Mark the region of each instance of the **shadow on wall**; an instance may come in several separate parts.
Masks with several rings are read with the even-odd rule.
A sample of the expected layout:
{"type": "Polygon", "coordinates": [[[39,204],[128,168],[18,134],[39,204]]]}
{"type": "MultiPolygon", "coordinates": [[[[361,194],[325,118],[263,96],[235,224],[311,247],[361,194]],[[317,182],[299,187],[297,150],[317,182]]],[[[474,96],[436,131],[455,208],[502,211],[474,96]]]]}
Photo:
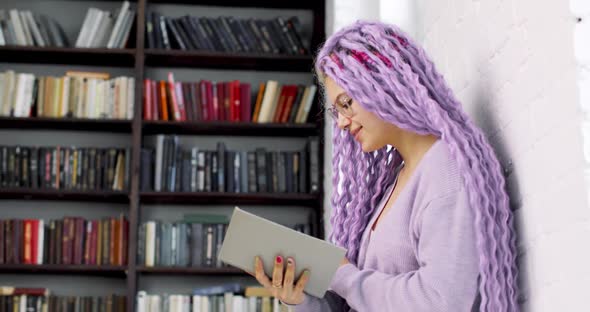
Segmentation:
{"type": "Polygon", "coordinates": [[[485,81],[493,81],[488,74],[487,79],[476,79],[474,83],[475,84],[473,100],[474,114],[474,121],[483,131],[498,159],[502,168],[502,172],[506,183],[505,188],[509,198],[511,211],[512,210],[515,216],[513,220],[516,233],[517,257],[517,263],[519,270],[518,283],[520,291],[518,301],[521,305],[527,301],[528,291],[525,286],[527,278],[525,275],[527,273],[523,245],[520,243],[523,238],[523,226],[516,217],[516,211],[522,207],[522,195],[520,190],[518,176],[511,160],[512,156],[508,150],[505,143],[507,135],[511,134],[504,131],[495,131],[501,128],[495,114],[491,108],[495,104],[489,95],[490,86],[485,81]]]}
{"type": "Polygon", "coordinates": [[[475,79],[474,84],[475,86],[473,100],[474,114],[473,118],[475,123],[482,129],[485,135],[496,154],[501,166],[504,177],[506,181],[506,190],[509,196],[511,210],[515,211],[520,208],[522,199],[516,172],[512,160],[512,156],[505,145],[506,136],[511,134],[503,131],[496,117],[495,112],[491,109],[495,104],[489,94],[489,90],[494,88],[488,84],[494,80],[489,73],[482,73],[486,79],[475,79]]]}

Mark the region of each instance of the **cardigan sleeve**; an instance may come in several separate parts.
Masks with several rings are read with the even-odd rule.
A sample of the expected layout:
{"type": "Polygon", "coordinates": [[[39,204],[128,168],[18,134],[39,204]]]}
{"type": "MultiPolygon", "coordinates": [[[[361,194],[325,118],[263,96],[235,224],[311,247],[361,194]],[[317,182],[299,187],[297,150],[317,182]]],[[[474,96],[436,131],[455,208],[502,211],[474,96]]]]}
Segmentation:
{"type": "MultiPolygon", "coordinates": [[[[417,215],[412,230],[417,239],[417,257],[419,266],[417,270],[394,275],[368,269],[358,269],[353,263],[340,266],[331,282],[331,289],[346,301],[351,308],[357,311],[406,311],[419,312],[424,311],[433,312],[470,311],[477,296],[478,260],[476,248],[473,212],[469,203],[466,190],[462,189],[431,201],[417,215]]],[[[307,305],[319,308],[297,311],[335,311],[323,300],[308,300],[307,305]]]]}
{"type": "Polygon", "coordinates": [[[287,305],[293,308],[288,311],[301,312],[317,312],[322,311],[339,312],[344,311],[345,303],[344,299],[337,294],[333,290],[328,290],[323,298],[319,298],[306,294],[302,303],[297,305],[287,305]]]}

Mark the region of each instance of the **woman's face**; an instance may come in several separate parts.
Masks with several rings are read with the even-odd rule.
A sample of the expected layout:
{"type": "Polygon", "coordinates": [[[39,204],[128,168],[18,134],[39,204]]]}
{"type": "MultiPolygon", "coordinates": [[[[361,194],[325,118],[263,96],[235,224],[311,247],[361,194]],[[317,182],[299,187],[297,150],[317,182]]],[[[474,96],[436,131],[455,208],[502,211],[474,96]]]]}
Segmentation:
{"type": "Polygon", "coordinates": [[[340,129],[347,130],[352,137],[360,144],[363,152],[371,152],[382,148],[388,144],[387,138],[397,133],[401,130],[392,124],[383,120],[373,113],[366,110],[355,100],[348,96],[346,92],[335,82],[331,78],[326,76],[324,84],[327,95],[327,100],[326,107],[334,106],[335,111],[337,111],[337,124],[340,129]]]}

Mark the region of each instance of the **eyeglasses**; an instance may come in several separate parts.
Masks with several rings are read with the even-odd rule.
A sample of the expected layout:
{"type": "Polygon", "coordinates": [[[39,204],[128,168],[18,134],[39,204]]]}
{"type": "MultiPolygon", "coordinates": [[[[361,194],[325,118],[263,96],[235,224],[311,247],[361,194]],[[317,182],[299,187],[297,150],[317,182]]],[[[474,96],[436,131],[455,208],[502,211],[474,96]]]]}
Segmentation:
{"type": "Polygon", "coordinates": [[[352,109],[352,104],[353,100],[346,93],[342,93],[337,96],[335,101],[331,107],[326,108],[329,114],[334,120],[338,120],[338,114],[342,114],[344,116],[348,118],[353,117],[354,113],[352,109]]]}

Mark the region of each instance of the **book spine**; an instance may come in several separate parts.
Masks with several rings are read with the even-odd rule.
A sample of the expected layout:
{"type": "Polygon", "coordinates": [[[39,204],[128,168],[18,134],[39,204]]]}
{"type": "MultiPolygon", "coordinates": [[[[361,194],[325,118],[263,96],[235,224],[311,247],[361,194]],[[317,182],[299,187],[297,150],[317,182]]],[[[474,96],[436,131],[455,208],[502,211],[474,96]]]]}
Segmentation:
{"type": "Polygon", "coordinates": [[[152,97],[152,92],[151,88],[152,84],[150,79],[145,79],[144,82],[144,87],[143,118],[145,120],[154,120],[153,113],[151,109],[152,108],[151,104],[153,100],[152,97]]]}
{"type": "Polygon", "coordinates": [[[198,19],[192,16],[187,16],[187,20],[191,26],[191,27],[201,42],[201,47],[206,50],[215,51],[215,48],[205,29],[203,28],[202,24],[199,23],[198,19]]]}
{"type": "Polygon", "coordinates": [[[146,223],[143,223],[138,226],[137,245],[137,257],[136,261],[139,266],[143,266],[146,265],[146,227],[147,227],[146,223]]]}
{"type": "Polygon", "coordinates": [[[203,224],[199,223],[192,223],[191,226],[191,256],[191,265],[194,267],[203,267],[202,249],[203,251],[203,224]]]}
{"type": "Polygon", "coordinates": [[[154,27],[153,18],[154,12],[150,12],[147,17],[146,20],[147,48],[148,48],[152,49],[156,47],[155,41],[155,31],[154,27]]]}
{"type": "Polygon", "coordinates": [[[244,151],[240,151],[240,179],[241,187],[240,189],[242,193],[246,193],[249,192],[249,188],[248,169],[248,152],[244,151]]]}
{"type": "Polygon", "coordinates": [[[278,191],[283,193],[288,191],[287,190],[287,179],[288,174],[287,169],[286,152],[279,152],[277,156],[278,157],[277,161],[278,177],[278,191]]]}
{"type": "Polygon", "coordinates": [[[218,181],[217,191],[220,192],[225,192],[226,190],[225,179],[226,171],[225,173],[226,159],[226,151],[225,144],[222,142],[218,142],[217,147],[217,161],[218,167],[217,171],[218,177],[217,181],[218,181]]]}
{"type": "Polygon", "coordinates": [[[248,191],[249,193],[253,193],[257,192],[258,188],[257,183],[257,164],[256,157],[257,153],[249,151],[248,153],[247,151],[248,183],[248,191]]]}
{"type": "Polygon", "coordinates": [[[154,35],[154,46],[149,47],[155,49],[163,49],[164,47],[163,40],[163,36],[160,21],[158,13],[154,12],[151,12],[150,17],[153,25],[154,35]]]}
{"type": "Polygon", "coordinates": [[[4,220],[0,219],[0,265],[6,263],[5,256],[6,241],[5,230],[5,226],[6,220],[4,220]]]}
{"type": "Polygon", "coordinates": [[[259,147],[256,151],[256,158],[257,190],[259,192],[266,192],[268,191],[266,167],[267,165],[266,155],[266,151],[259,147]]]}
{"type": "Polygon", "coordinates": [[[188,50],[197,50],[198,48],[198,43],[193,41],[191,35],[186,31],[182,21],[182,18],[177,18],[173,20],[173,22],[180,36],[180,37],[184,42],[188,50]]]}
{"type": "Polygon", "coordinates": [[[164,48],[169,50],[172,49],[170,42],[170,38],[169,37],[167,28],[166,17],[162,16],[163,15],[158,15],[159,23],[162,36],[162,40],[163,46],[164,48]]]}
{"type": "Polygon", "coordinates": [[[215,243],[216,241],[215,248],[215,257],[214,255],[215,261],[215,266],[218,267],[222,267],[223,263],[219,257],[219,252],[221,251],[221,247],[223,242],[225,231],[225,225],[223,224],[216,224],[215,227],[215,243]]]}
{"type": "Polygon", "coordinates": [[[191,177],[192,173],[191,166],[191,151],[184,151],[182,154],[182,168],[181,172],[182,178],[182,191],[185,192],[190,192],[191,190],[191,177]]]}
{"type": "Polygon", "coordinates": [[[240,95],[241,99],[240,100],[241,112],[240,121],[247,122],[251,120],[252,111],[251,102],[251,85],[248,83],[243,83],[241,84],[240,85],[240,95]]]}
{"type": "Polygon", "coordinates": [[[210,267],[214,266],[215,261],[214,256],[215,232],[214,225],[212,224],[207,224],[203,227],[206,232],[204,234],[205,243],[204,245],[205,255],[204,260],[205,258],[205,266],[210,267]]]}
{"type": "Polygon", "coordinates": [[[204,181],[204,191],[207,192],[211,192],[212,190],[212,152],[208,151],[206,152],[205,153],[205,160],[204,165],[205,163],[204,174],[205,174],[204,181]]]}
{"type": "Polygon", "coordinates": [[[225,183],[226,187],[226,191],[231,192],[235,192],[235,187],[233,178],[235,168],[233,162],[233,156],[235,152],[233,151],[227,151],[226,154],[226,162],[221,165],[225,167],[226,173],[226,179],[225,183]]]}
{"type": "Polygon", "coordinates": [[[174,42],[176,42],[178,48],[182,50],[188,50],[187,43],[184,42],[183,38],[181,38],[180,33],[179,33],[173,20],[169,17],[165,17],[166,27],[170,30],[171,38],[174,38],[174,42]]]}

